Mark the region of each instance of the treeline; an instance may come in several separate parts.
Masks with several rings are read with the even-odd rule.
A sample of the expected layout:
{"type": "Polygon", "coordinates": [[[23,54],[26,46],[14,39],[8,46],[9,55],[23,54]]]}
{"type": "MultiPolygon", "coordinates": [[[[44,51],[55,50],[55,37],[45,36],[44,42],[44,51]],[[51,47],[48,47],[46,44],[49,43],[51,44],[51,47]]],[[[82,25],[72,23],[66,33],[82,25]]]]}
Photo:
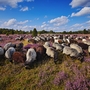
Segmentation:
{"type": "Polygon", "coordinates": [[[35,27],[33,30],[27,31],[17,30],[4,28],[0,28],[0,34],[5,34],[9,35],[10,34],[32,34],[34,30],[36,30],[38,34],[51,33],[56,33],[52,31],[53,30],[47,31],[43,30],[41,31],[37,31],[37,29],[35,27]]]}
{"type": "Polygon", "coordinates": [[[35,27],[33,30],[28,31],[16,30],[12,29],[0,28],[0,34],[8,34],[6,35],[13,34],[30,34],[34,33],[34,29],[37,33],[38,34],[53,34],[57,33],[64,34],[90,34],[90,29],[86,30],[87,29],[75,31],[66,31],[60,32],[62,31],[58,32],[54,32],[53,30],[48,31],[44,30],[38,31],[37,30],[35,27]]]}
{"type": "Polygon", "coordinates": [[[90,34],[90,29],[86,30],[85,28],[84,30],[72,31],[66,31],[60,32],[63,34],[90,34]]]}

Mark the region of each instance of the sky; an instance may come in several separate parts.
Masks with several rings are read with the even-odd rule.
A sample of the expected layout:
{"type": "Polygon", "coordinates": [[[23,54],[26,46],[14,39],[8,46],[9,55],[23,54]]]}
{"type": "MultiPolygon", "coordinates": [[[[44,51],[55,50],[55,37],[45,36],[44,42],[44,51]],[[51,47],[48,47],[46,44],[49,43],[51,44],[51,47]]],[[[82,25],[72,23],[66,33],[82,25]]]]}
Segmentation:
{"type": "Polygon", "coordinates": [[[35,27],[38,31],[42,30],[44,30],[48,31],[52,30],[56,32],[70,31],[74,31],[86,29],[90,29],[90,0],[0,0],[0,28],[6,28],[10,29],[19,30],[29,31],[34,29],[35,27]]]}

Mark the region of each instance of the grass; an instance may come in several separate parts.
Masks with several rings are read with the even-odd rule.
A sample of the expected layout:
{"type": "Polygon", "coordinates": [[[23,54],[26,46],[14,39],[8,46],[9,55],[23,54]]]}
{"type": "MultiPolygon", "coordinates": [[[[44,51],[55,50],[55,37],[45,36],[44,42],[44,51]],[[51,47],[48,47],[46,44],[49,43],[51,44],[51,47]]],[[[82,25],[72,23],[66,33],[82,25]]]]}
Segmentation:
{"type": "MultiPolygon", "coordinates": [[[[54,64],[54,62],[52,58],[47,58],[46,56],[43,61],[36,64],[34,64],[33,68],[29,69],[30,70],[25,69],[24,65],[22,64],[16,64],[16,65],[11,63],[6,60],[4,61],[4,65],[0,65],[0,89],[3,90],[65,90],[65,85],[68,80],[71,80],[72,81],[75,76],[76,78],[76,72],[77,74],[79,69],[80,75],[82,74],[86,79],[90,80],[90,62],[88,63],[89,62],[84,62],[82,63],[78,60],[72,60],[69,56],[63,55],[59,52],[59,57],[61,57],[57,60],[61,62],[59,62],[56,64],[54,64]],[[62,74],[60,73],[65,72],[68,76],[64,78],[62,74]],[[73,71],[73,68],[77,69],[77,72],[73,71]],[[57,85],[55,83],[54,85],[55,79],[56,77],[56,81],[57,85]],[[81,72],[82,71],[84,72],[81,72]]],[[[86,90],[89,90],[90,89],[90,85],[88,85],[88,89],[86,90]]],[[[2,59],[0,63],[3,62],[2,59]]],[[[68,90],[67,88],[66,90],[68,90]]],[[[72,90],[74,90],[73,88],[72,90]]]]}
{"type": "MultiPolygon", "coordinates": [[[[0,59],[0,90],[90,90],[90,61],[88,62],[85,61],[81,63],[78,59],[73,59],[68,56],[65,55],[58,51],[58,61],[56,65],[53,60],[53,59],[48,57],[44,57],[43,60],[37,63],[35,63],[31,69],[25,69],[24,65],[23,63],[19,64],[14,64],[10,63],[7,59],[0,59]],[[85,86],[84,87],[84,88],[81,87],[85,86]]],[[[29,42],[25,41],[24,40],[24,45],[25,45],[29,42]]]]}

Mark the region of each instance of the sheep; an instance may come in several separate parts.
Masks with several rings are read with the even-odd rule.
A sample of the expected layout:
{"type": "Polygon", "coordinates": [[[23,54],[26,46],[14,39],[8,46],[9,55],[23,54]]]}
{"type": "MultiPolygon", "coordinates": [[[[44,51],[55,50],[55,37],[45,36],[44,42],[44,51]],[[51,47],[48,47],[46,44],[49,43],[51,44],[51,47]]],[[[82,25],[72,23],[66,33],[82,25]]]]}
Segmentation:
{"type": "Polygon", "coordinates": [[[46,48],[45,50],[44,46],[41,45],[36,48],[37,58],[36,56],[37,60],[37,61],[42,60],[42,59],[46,53],[46,48]]]}
{"type": "Polygon", "coordinates": [[[55,49],[51,47],[47,47],[46,52],[46,54],[54,59],[54,60],[55,65],[58,59],[58,53],[55,49]]]}
{"type": "Polygon", "coordinates": [[[87,41],[83,41],[84,44],[90,45],[90,41],[86,40],[87,41]]]}
{"type": "Polygon", "coordinates": [[[72,48],[71,47],[71,52],[70,57],[74,58],[78,58],[79,56],[79,54],[77,50],[72,48]]]}
{"type": "Polygon", "coordinates": [[[24,63],[25,61],[25,54],[22,53],[24,52],[21,52],[15,51],[12,56],[12,59],[15,64],[20,63],[24,63]]]}
{"type": "Polygon", "coordinates": [[[63,54],[70,55],[71,53],[72,52],[70,47],[69,46],[65,46],[63,49],[63,54]]]}
{"type": "Polygon", "coordinates": [[[44,46],[44,48],[50,47],[50,42],[46,41],[48,42],[45,42],[43,46],[44,46]]]}
{"type": "Polygon", "coordinates": [[[16,44],[16,51],[22,51],[23,45],[23,43],[20,43],[16,44]]]}
{"type": "Polygon", "coordinates": [[[31,66],[32,64],[36,59],[36,55],[37,57],[36,51],[32,48],[31,48],[29,49],[28,50],[26,54],[26,56],[25,67],[26,69],[30,68],[30,64],[31,66]]]}
{"type": "Polygon", "coordinates": [[[8,48],[8,49],[5,53],[5,57],[10,60],[11,63],[12,61],[12,56],[15,51],[15,48],[13,47],[12,47],[8,48]]]}
{"type": "Polygon", "coordinates": [[[16,45],[11,43],[12,42],[5,44],[4,47],[5,51],[8,50],[9,47],[16,47],[16,45]]]}
{"type": "Polygon", "coordinates": [[[79,54],[77,50],[68,46],[65,46],[63,49],[63,54],[70,55],[70,57],[75,58],[76,58],[80,55],[79,54]]]}
{"type": "Polygon", "coordinates": [[[77,44],[72,43],[71,45],[70,43],[70,47],[75,49],[79,52],[77,53],[81,53],[82,55],[83,51],[82,48],[77,44]]]}
{"type": "Polygon", "coordinates": [[[63,47],[59,44],[55,43],[54,42],[52,46],[56,48],[56,50],[58,50],[62,51],[63,49],[63,47]]]}
{"type": "Polygon", "coordinates": [[[82,43],[78,43],[79,46],[84,50],[88,50],[88,45],[81,42],[82,43]]]}

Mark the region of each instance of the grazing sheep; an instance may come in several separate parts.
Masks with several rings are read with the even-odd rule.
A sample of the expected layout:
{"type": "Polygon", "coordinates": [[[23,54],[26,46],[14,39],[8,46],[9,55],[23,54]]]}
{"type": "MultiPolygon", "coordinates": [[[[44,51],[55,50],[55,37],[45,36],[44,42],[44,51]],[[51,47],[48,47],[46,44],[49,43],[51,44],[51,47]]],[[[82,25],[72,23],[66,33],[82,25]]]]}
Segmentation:
{"type": "Polygon", "coordinates": [[[63,54],[70,55],[70,57],[75,57],[76,59],[79,55],[78,51],[76,49],[66,46],[63,48],[63,54]]]}
{"type": "Polygon", "coordinates": [[[79,46],[84,50],[88,50],[88,45],[81,42],[82,43],[78,43],[79,46]]]}
{"type": "Polygon", "coordinates": [[[47,47],[46,52],[47,55],[53,58],[54,58],[54,62],[56,65],[56,63],[58,59],[58,53],[55,49],[51,47],[47,47]]]}
{"type": "Polygon", "coordinates": [[[77,50],[72,48],[71,47],[71,52],[70,56],[73,58],[78,58],[79,56],[79,54],[77,50]]]}
{"type": "Polygon", "coordinates": [[[12,47],[8,48],[8,49],[5,53],[5,57],[10,60],[11,63],[12,61],[12,56],[15,51],[15,48],[13,47],[12,47]]]}
{"type": "Polygon", "coordinates": [[[50,47],[50,42],[46,41],[48,42],[45,42],[43,46],[44,46],[44,48],[50,47]]]}
{"type": "Polygon", "coordinates": [[[16,45],[11,43],[12,42],[5,44],[4,47],[5,51],[8,50],[9,47],[16,47],[16,45]]]}
{"type": "Polygon", "coordinates": [[[63,48],[60,44],[56,43],[53,43],[52,47],[53,45],[54,49],[55,47],[57,51],[58,50],[62,51],[63,49],[63,48]]]}
{"type": "Polygon", "coordinates": [[[86,40],[82,42],[85,44],[90,45],[90,41],[86,40]]]}
{"type": "Polygon", "coordinates": [[[72,52],[70,47],[69,46],[65,46],[63,49],[63,54],[70,55],[71,53],[72,52]]]}
{"type": "Polygon", "coordinates": [[[16,52],[13,53],[12,58],[12,59],[15,64],[18,63],[24,63],[25,61],[25,54],[24,54],[21,52],[16,51],[16,52]]]}
{"type": "Polygon", "coordinates": [[[42,59],[46,53],[46,48],[45,50],[44,46],[40,45],[42,46],[38,46],[36,49],[37,57],[37,61],[42,60],[42,59]]]}
{"type": "Polygon", "coordinates": [[[23,43],[20,43],[16,44],[16,51],[22,51],[23,45],[23,43]]]}
{"type": "Polygon", "coordinates": [[[75,49],[79,52],[77,53],[81,53],[82,55],[83,51],[82,48],[77,44],[70,44],[70,47],[75,49]]]}
{"type": "Polygon", "coordinates": [[[26,58],[25,65],[26,68],[29,68],[30,64],[31,66],[32,64],[36,59],[36,55],[37,57],[36,51],[32,48],[28,49],[28,50],[26,54],[26,58]]]}

